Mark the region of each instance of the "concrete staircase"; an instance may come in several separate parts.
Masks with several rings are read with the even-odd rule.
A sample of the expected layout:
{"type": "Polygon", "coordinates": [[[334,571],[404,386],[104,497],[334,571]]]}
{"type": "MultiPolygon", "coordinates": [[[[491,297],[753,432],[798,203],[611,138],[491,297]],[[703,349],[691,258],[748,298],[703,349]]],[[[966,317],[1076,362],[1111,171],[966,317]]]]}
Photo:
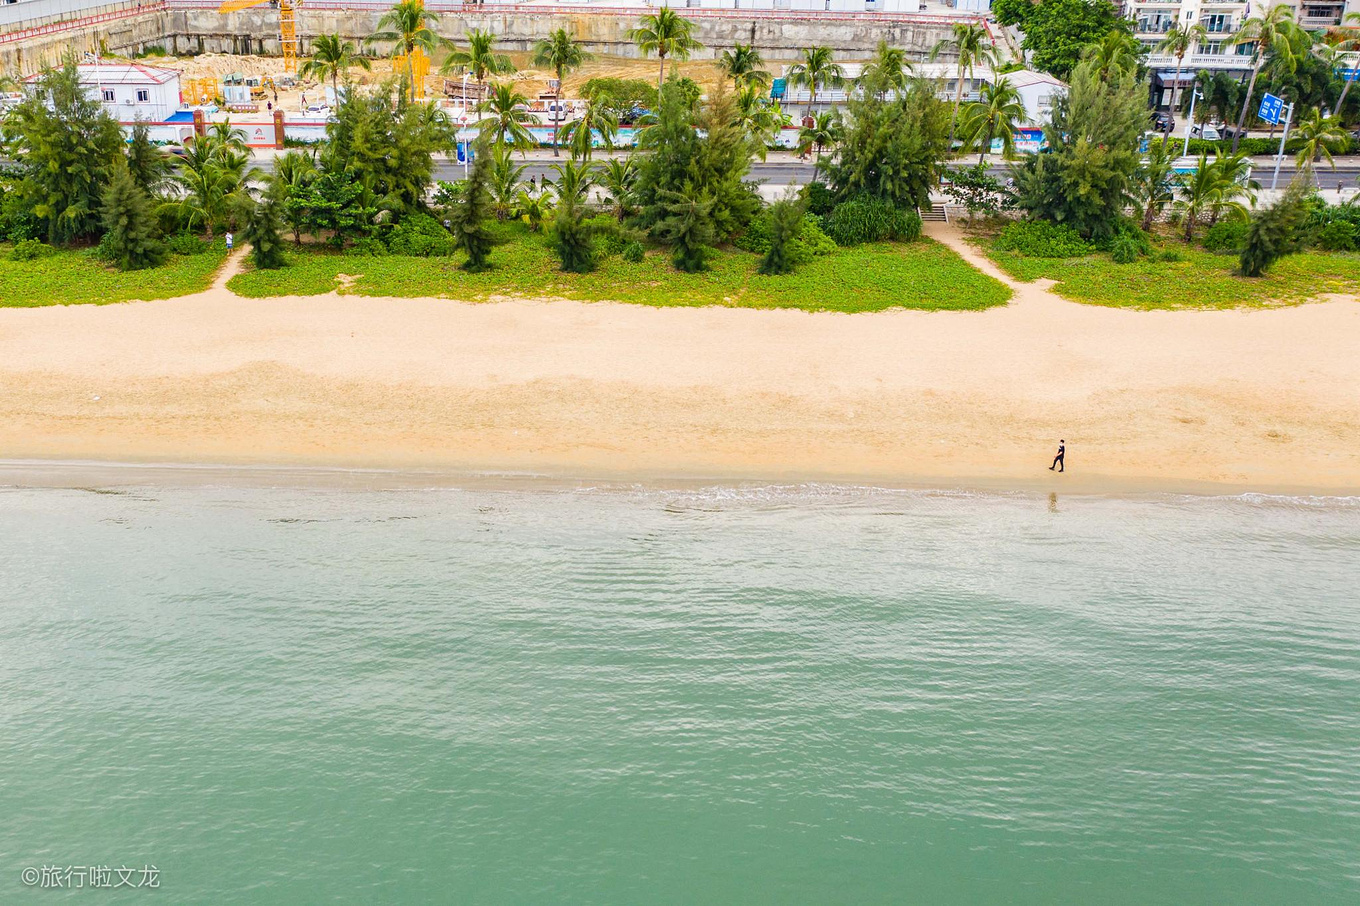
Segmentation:
{"type": "Polygon", "coordinates": [[[921,218],[923,222],[943,222],[947,223],[948,219],[944,203],[933,203],[929,209],[918,209],[921,218]]]}

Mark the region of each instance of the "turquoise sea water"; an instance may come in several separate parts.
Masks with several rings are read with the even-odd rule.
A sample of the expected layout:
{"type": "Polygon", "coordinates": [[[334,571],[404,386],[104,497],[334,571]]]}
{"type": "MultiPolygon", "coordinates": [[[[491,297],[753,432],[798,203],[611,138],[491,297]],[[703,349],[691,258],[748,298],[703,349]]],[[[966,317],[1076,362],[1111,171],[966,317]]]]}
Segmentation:
{"type": "Polygon", "coordinates": [[[313,903],[1358,903],[1360,888],[1360,501],[1253,498],[1059,498],[814,487],[669,490],[570,489],[362,491],[204,488],[0,491],[0,902],[313,903]],[[159,891],[26,889],[27,866],[152,863],[159,869],[159,891]]]}

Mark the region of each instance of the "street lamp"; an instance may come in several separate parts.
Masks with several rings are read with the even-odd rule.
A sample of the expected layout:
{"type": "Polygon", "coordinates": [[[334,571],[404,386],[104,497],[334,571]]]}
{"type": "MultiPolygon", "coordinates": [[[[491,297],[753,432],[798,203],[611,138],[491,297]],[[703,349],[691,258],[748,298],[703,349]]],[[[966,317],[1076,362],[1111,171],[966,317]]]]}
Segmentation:
{"type": "Polygon", "coordinates": [[[1190,138],[1190,132],[1192,127],[1196,100],[1203,99],[1203,95],[1196,85],[1192,92],[1192,99],[1187,120],[1186,132],[1183,149],[1182,157],[1188,156],[1188,145],[1190,138]]]}

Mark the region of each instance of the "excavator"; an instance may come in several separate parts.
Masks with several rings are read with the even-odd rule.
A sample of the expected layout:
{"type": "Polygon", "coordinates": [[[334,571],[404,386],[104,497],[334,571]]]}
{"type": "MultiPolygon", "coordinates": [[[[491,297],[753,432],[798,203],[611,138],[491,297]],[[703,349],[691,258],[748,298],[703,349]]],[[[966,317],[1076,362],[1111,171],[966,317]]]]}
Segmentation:
{"type": "Polygon", "coordinates": [[[219,5],[219,13],[224,14],[276,2],[279,9],[279,31],[284,67],[287,72],[297,74],[297,54],[298,44],[296,30],[295,10],[302,5],[301,0],[227,0],[219,5]]]}

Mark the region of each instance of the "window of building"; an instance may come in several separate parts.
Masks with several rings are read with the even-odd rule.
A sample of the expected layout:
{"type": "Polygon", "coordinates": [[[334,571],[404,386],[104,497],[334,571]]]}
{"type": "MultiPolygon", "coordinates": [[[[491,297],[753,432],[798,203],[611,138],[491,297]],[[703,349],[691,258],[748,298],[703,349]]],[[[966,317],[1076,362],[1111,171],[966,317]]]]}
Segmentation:
{"type": "Polygon", "coordinates": [[[102,89],[102,101],[111,103],[115,101],[115,91],[112,89],[102,89]]]}
{"type": "Polygon", "coordinates": [[[139,102],[150,102],[150,93],[148,89],[138,89],[136,93],[136,100],[139,102]]]}
{"type": "Polygon", "coordinates": [[[1229,32],[1233,30],[1230,16],[1226,14],[1212,14],[1203,17],[1202,21],[1206,31],[1212,34],[1217,34],[1229,32]]]}

